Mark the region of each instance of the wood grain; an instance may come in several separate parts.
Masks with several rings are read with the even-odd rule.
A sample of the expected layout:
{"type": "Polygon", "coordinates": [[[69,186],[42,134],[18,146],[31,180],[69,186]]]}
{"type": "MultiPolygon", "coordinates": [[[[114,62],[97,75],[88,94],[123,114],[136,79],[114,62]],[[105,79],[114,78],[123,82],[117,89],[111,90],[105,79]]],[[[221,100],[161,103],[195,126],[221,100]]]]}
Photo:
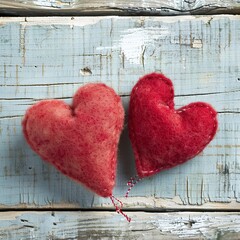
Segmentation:
{"type": "Polygon", "coordinates": [[[208,101],[218,110],[219,129],[216,137],[200,155],[187,163],[141,181],[131,192],[129,199],[122,198],[127,208],[146,209],[217,209],[240,210],[240,190],[240,84],[240,16],[224,16],[192,17],[86,17],[73,18],[69,17],[39,18],[0,18],[0,165],[0,204],[1,209],[21,208],[112,208],[110,200],[96,196],[78,184],[73,182],[42,161],[27,145],[23,138],[21,127],[21,118],[28,107],[41,99],[58,98],[70,103],[71,97],[80,85],[90,82],[103,82],[112,87],[121,95],[126,111],[126,125],[121,138],[119,149],[119,160],[116,187],[113,194],[121,198],[127,190],[126,181],[135,174],[134,160],[127,132],[127,111],[130,91],[140,76],[153,71],[161,71],[174,81],[176,108],[194,101],[208,101]]]}
{"type": "Polygon", "coordinates": [[[240,217],[239,213],[202,213],[186,212],[180,213],[176,212],[172,213],[155,213],[133,212],[128,212],[128,215],[132,217],[132,222],[129,223],[119,215],[113,212],[77,212],[8,212],[0,214],[0,239],[7,240],[11,240],[32,239],[36,240],[49,239],[114,239],[169,239],[173,240],[178,239],[216,239],[220,240],[227,239],[236,240],[240,238],[240,217]]]}
{"type": "Polygon", "coordinates": [[[163,15],[176,15],[199,14],[213,14],[228,13],[235,14],[240,13],[240,2],[237,0],[229,0],[225,1],[211,0],[206,1],[198,0],[183,0],[179,1],[163,0],[152,0],[148,1],[142,0],[131,0],[130,2],[126,0],[115,0],[111,1],[101,0],[94,0],[90,1],[84,0],[50,0],[52,1],[44,0],[17,0],[13,1],[5,0],[1,0],[0,7],[0,13],[8,15],[22,16],[51,15],[86,15],[163,15]]]}

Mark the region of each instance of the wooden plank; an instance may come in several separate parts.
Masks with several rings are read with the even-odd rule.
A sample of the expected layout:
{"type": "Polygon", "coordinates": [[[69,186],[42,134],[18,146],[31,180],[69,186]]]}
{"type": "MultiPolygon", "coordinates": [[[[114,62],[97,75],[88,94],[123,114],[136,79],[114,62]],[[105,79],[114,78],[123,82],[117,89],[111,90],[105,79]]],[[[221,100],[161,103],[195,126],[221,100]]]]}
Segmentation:
{"type": "Polygon", "coordinates": [[[135,175],[134,160],[128,136],[127,124],[123,132],[119,148],[119,160],[116,186],[114,194],[123,200],[127,208],[172,209],[240,209],[240,137],[240,103],[239,99],[240,83],[240,16],[210,16],[208,17],[131,17],[37,18],[0,18],[0,176],[0,207],[4,209],[13,208],[89,208],[112,207],[110,200],[98,197],[59,173],[52,167],[42,162],[38,156],[32,152],[23,139],[21,127],[21,118],[28,107],[40,99],[57,98],[70,103],[71,97],[80,85],[90,82],[103,82],[112,87],[121,95],[127,113],[130,91],[140,76],[153,71],[161,71],[173,80],[176,96],[176,106],[179,107],[193,101],[209,101],[219,112],[219,130],[215,139],[198,157],[180,166],[143,180],[132,191],[128,200],[120,197],[125,195],[127,179],[135,175]]]}
{"type": "Polygon", "coordinates": [[[125,219],[113,212],[6,212],[0,213],[0,239],[6,240],[35,239],[33,240],[42,239],[130,239],[128,240],[138,239],[220,239],[218,240],[227,239],[236,240],[240,238],[240,214],[235,212],[231,213],[202,213],[186,212],[180,213],[176,212],[172,213],[157,213],[135,212],[128,212],[128,215],[132,217],[132,222],[128,223],[125,219]]]}
{"type": "Polygon", "coordinates": [[[111,1],[103,0],[94,0],[90,1],[84,0],[78,1],[80,0],[30,0],[26,1],[20,0],[11,1],[7,0],[1,0],[0,7],[0,13],[2,14],[18,16],[55,15],[100,15],[98,14],[110,15],[114,14],[121,15],[174,15],[201,14],[217,14],[228,13],[235,14],[240,13],[240,4],[238,0],[229,0],[225,1],[211,0],[207,1],[197,0],[183,0],[179,1],[163,0],[152,0],[148,1],[142,0],[131,0],[130,2],[126,0],[115,0],[111,1]]]}

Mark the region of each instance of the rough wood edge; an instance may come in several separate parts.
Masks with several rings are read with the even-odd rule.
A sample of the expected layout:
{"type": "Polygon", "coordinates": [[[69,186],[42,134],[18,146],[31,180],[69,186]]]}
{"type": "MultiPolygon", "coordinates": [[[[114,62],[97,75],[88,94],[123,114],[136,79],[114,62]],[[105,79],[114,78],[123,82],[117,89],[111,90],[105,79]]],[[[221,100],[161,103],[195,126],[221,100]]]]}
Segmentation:
{"type": "Polygon", "coordinates": [[[189,15],[197,15],[234,14],[240,14],[240,3],[236,1],[227,1],[223,2],[215,1],[188,1],[186,0],[174,2],[165,1],[161,0],[147,3],[141,1],[139,2],[133,2],[130,7],[127,1],[108,2],[110,1],[99,1],[98,4],[90,3],[86,1],[81,1],[81,3],[58,1],[51,3],[49,6],[44,3],[35,3],[30,1],[28,4],[20,1],[9,1],[3,0],[0,4],[0,15],[5,16],[52,16],[54,15],[65,16],[69,15],[74,16],[93,16],[108,15],[135,16],[133,15],[142,16],[166,16],[189,15]]]}
{"type": "Polygon", "coordinates": [[[103,211],[99,212],[93,211],[77,212],[44,212],[4,212],[0,213],[0,239],[53,239],[144,239],[240,239],[240,216],[239,212],[226,213],[228,212],[215,213],[203,212],[205,213],[188,212],[156,213],[134,212],[126,212],[133,220],[129,223],[121,216],[114,212],[109,212],[103,211]]]}
{"type": "MultiPolygon", "coordinates": [[[[24,26],[28,26],[41,25],[43,26],[48,25],[71,25],[80,26],[93,25],[104,19],[120,19],[118,20],[125,19],[136,18],[136,19],[140,18],[137,16],[133,17],[129,17],[107,16],[85,17],[78,16],[74,17],[68,16],[62,17],[58,16],[40,17],[1,17],[0,15],[0,26],[8,23],[12,23],[17,22],[24,26]]],[[[153,17],[149,17],[152,21],[159,21],[169,23],[174,23],[179,21],[183,22],[185,21],[189,21],[200,20],[206,23],[209,23],[210,21],[217,20],[224,18],[229,18],[229,20],[240,20],[240,15],[222,14],[224,15],[208,16],[182,16],[176,17],[172,16],[164,17],[157,17],[159,16],[153,17]]],[[[144,19],[148,17],[143,17],[144,19]]]]}
{"type": "MultiPolygon", "coordinates": [[[[230,211],[240,211],[240,202],[236,201],[236,199],[229,199],[229,202],[213,202],[207,201],[201,205],[193,204],[184,204],[182,200],[181,200],[179,196],[175,196],[175,197],[171,199],[167,198],[143,197],[130,197],[128,198],[120,197],[117,198],[123,202],[123,209],[138,211],[150,211],[148,212],[156,211],[160,212],[169,211],[230,211]]],[[[80,203],[63,203],[51,204],[42,205],[28,204],[8,205],[0,204],[0,211],[3,210],[5,211],[10,210],[16,210],[14,209],[23,210],[27,209],[30,210],[87,210],[90,208],[81,207],[80,203]]],[[[114,207],[109,199],[107,203],[105,202],[100,205],[92,203],[91,206],[91,210],[114,210],[114,207]]]]}

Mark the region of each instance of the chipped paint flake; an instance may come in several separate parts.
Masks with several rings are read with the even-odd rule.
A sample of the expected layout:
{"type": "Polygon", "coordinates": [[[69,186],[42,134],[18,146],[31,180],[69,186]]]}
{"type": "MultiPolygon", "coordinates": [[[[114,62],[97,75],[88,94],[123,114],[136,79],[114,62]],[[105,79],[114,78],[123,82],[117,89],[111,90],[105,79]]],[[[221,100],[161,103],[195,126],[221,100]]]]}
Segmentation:
{"type": "Polygon", "coordinates": [[[194,39],[192,42],[191,47],[194,48],[198,48],[199,49],[203,47],[203,44],[201,39],[194,39]]]}

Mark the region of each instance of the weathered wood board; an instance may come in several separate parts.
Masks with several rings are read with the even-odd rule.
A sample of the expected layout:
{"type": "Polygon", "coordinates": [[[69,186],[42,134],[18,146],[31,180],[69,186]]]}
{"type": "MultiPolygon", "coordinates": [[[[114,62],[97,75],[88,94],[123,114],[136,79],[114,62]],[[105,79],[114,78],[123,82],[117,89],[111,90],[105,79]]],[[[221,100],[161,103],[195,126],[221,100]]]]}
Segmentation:
{"type": "Polygon", "coordinates": [[[130,240],[137,239],[169,239],[173,240],[178,239],[211,239],[224,240],[228,239],[235,240],[240,239],[240,216],[238,212],[228,213],[196,213],[190,212],[176,213],[157,213],[135,212],[128,212],[128,215],[132,217],[132,221],[130,224],[114,212],[80,212],[77,211],[73,212],[9,212],[0,214],[0,239],[5,240],[13,240],[32,239],[36,240],[49,239],[77,239],[81,240],[90,239],[126,239],[130,240]]]}
{"type": "Polygon", "coordinates": [[[126,111],[126,125],[120,142],[117,181],[114,193],[118,198],[124,195],[127,188],[126,183],[130,177],[135,175],[134,160],[127,132],[127,111],[130,91],[140,76],[153,71],[161,71],[173,80],[176,97],[176,106],[180,107],[193,101],[208,101],[218,110],[219,129],[216,137],[200,155],[187,163],[143,180],[132,190],[129,199],[123,199],[126,208],[171,209],[240,209],[240,74],[240,16],[224,16],[188,17],[76,17],[30,18],[0,18],[0,190],[0,205],[2,209],[16,208],[88,208],[111,207],[111,200],[98,197],[79,185],[73,182],[42,161],[27,145],[22,137],[21,120],[24,113],[30,105],[41,99],[56,98],[71,103],[71,97],[78,87],[89,82],[103,82],[112,87],[121,95],[126,111]]]}
{"type": "Polygon", "coordinates": [[[85,0],[23,0],[16,0],[12,1],[6,0],[1,0],[0,5],[0,13],[8,15],[29,16],[57,14],[62,15],[97,15],[102,14],[109,15],[113,14],[122,15],[170,15],[203,14],[213,14],[228,13],[235,14],[240,13],[240,2],[237,0],[227,0],[223,1],[215,0],[201,1],[203,0],[180,0],[176,1],[168,0],[151,0],[147,1],[143,0],[133,0],[129,1],[125,0],[114,0],[110,1],[104,0],[93,0],[89,1],[85,0]]]}

